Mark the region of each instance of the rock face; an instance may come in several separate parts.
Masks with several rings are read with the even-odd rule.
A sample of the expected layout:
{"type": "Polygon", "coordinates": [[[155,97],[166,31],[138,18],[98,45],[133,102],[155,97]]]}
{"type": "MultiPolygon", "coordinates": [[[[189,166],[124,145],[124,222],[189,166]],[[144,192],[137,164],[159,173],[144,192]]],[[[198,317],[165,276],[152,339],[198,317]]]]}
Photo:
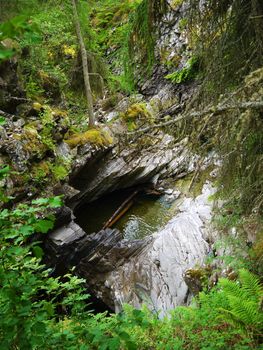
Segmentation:
{"type": "Polygon", "coordinates": [[[115,229],[106,229],[94,234],[88,235],[74,222],[70,222],[69,224],[61,227],[50,234],[46,244],[46,250],[48,254],[46,258],[47,263],[51,263],[53,267],[53,274],[58,275],[64,274],[69,267],[76,266],[76,273],[81,277],[85,277],[87,282],[88,288],[91,293],[102,300],[114,311],[115,307],[110,291],[105,284],[105,276],[110,272],[127,262],[131,257],[139,254],[142,249],[146,246],[149,240],[138,240],[131,242],[126,240],[122,240],[122,233],[115,229]]]}
{"type": "Polygon", "coordinates": [[[212,205],[207,198],[215,191],[208,182],[203,188],[202,194],[195,198],[184,198],[179,207],[179,212],[162,230],[143,240],[132,241],[122,240],[122,234],[117,230],[108,229],[87,236],[74,222],[55,231],[50,235],[48,247],[52,259],[56,258],[57,273],[62,267],[75,265],[78,275],[86,279],[89,290],[104,301],[113,310],[120,311],[124,303],[129,303],[136,307],[140,307],[145,302],[151,309],[159,312],[162,316],[176,306],[188,303],[191,294],[184,280],[184,273],[190,268],[202,265],[209,250],[209,247],[205,239],[208,234],[208,223],[211,216],[212,205]]]}
{"type": "Polygon", "coordinates": [[[10,113],[14,113],[16,109],[17,105],[21,104],[21,101],[25,100],[25,94],[22,88],[21,83],[19,80],[17,72],[17,62],[15,58],[1,62],[0,67],[0,109],[6,112],[10,113]]]}
{"type": "Polygon", "coordinates": [[[191,50],[188,44],[187,29],[187,17],[189,9],[189,1],[156,0],[148,1],[148,27],[152,28],[153,34],[151,38],[154,42],[154,50],[153,54],[155,63],[152,68],[151,77],[144,72],[148,70],[149,61],[144,58],[148,55],[144,51],[144,47],[141,46],[141,42],[144,42],[139,33],[133,33],[137,39],[132,42],[134,46],[134,56],[135,78],[140,77],[138,83],[142,93],[148,96],[152,96],[157,94],[164,88],[168,86],[168,91],[172,92],[178,96],[184,95],[185,90],[189,93],[189,85],[186,89],[183,83],[180,87],[168,83],[165,77],[168,74],[185,67],[188,60],[191,56],[191,50]],[[147,80],[144,79],[148,76],[147,80]]]}
{"type": "Polygon", "coordinates": [[[74,176],[71,182],[73,187],[81,192],[73,197],[67,204],[72,208],[74,208],[80,203],[86,202],[97,199],[104,194],[143,183],[151,182],[156,180],[156,175],[168,177],[188,170],[191,163],[195,160],[195,156],[186,150],[185,145],[188,140],[184,140],[176,145],[174,145],[174,138],[168,134],[158,133],[154,136],[154,139],[149,147],[144,146],[140,149],[137,143],[133,148],[132,144],[123,149],[115,146],[112,150],[106,150],[104,153],[98,152],[97,156],[90,156],[84,155],[85,163],[74,176]]]}
{"type": "Polygon", "coordinates": [[[147,245],[141,253],[132,258],[126,263],[117,269],[108,274],[105,285],[111,289],[112,296],[115,301],[115,309],[120,311],[122,303],[129,303],[136,307],[140,307],[142,303],[146,303],[151,309],[159,312],[162,316],[169,310],[176,306],[185,304],[189,299],[189,291],[184,279],[184,274],[188,269],[198,265],[202,265],[209,249],[208,245],[205,239],[208,227],[205,227],[211,217],[211,203],[208,202],[208,196],[214,192],[210,185],[206,185],[203,189],[203,193],[195,199],[185,198],[183,202],[179,208],[180,212],[159,232],[152,237],[152,242],[147,245]]]}

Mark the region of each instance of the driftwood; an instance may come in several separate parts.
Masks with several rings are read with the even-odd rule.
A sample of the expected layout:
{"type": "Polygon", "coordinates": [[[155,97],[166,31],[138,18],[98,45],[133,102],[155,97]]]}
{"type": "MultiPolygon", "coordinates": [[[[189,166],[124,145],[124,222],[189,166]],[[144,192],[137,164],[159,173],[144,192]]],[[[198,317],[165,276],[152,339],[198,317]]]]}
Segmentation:
{"type": "Polygon", "coordinates": [[[121,205],[114,213],[110,218],[105,224],[102,229],[104,230],[105,229],[110,227],[120,219],[128,210],[133,204],[133,203],[132,199],[138,194],[138,190],[135,190],[121,205]]]}

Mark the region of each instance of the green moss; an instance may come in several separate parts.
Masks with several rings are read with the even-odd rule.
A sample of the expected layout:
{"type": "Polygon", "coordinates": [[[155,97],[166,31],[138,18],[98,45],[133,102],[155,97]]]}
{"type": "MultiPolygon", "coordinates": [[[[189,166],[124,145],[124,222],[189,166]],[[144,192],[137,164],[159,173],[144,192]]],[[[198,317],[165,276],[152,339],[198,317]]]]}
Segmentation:
{"type": "Polygon", "coordinates": [[[45,106],[43,111],[39,114],[41,122],[43,126],[43,128],[40,133],[41,139],[44,145],[49,149],[54,151],[55,149],[55,143],[53,137],[53,131],[55,128],[54,114],[49,106],[45,106]]]}
{"type": "Polygon", "coordinates": [[[120,117],[124,120],[127,126],[129,131],[136,129],[137,125],[137,123],[141,120],[146,121],[151,123],[153,121],[153,117],[151,113],[148,111],[145,103],[134,103],[128,108],[126,112],[120,113],[120,117]]]}
{"type": "Polygon", "coordinates": [[[39,163],[32,166],[31,171],[33,181],[38,184],[42,184],[50,180],[51,169],[50,162],[44,160],[39,163]]]}
{"type": "Polygon", "coordinates": [[[23,128],[23,132],[24,133],[20,134],[13,135],[16,139],[21,141],[23,145],[24,150],[40,157],[47,149],[46,145],[44,144],[43,143],[41,138],[38,132],[34,126],[32,125],[27,125],[23,128]]]}
{"type": "Polygon", "coordinates": [[[76,134],[64,141],[72,148],[73,148],[77,146],[86,144],[88,143],[96,145],[101,147],[106,146],[107,146],[113,143],[113,139],[112,138],[106,131],[97,129],[91,129],[83,133],[76,134]]]}
{"type": "Polygon", "coordinates": [[[188,23],[188,19],[186,18],[181,18],[179,22],[179,28],[182,32],[185,28],[186,29],[188,23]]]}
{"type": "Polygon", "coordinates": [[[192,58],[187,61],[186,67],[183,68],[165,76],[165,78],[172,81],[172,82],[176,84],[180,84],[194,79],[197,75],[199,66],[199,61],[197,57],[193,56],[192,58]]]}
{"type": "Polygon", "coordinates": [[[174,10],[178,8],[183,2],[185,0],[173,0],[170,5],[173,10],[174,8],[174,10]]]}
{"type": "Polygon", "coordinates": [[[25,87],[26,93],[28,98],[33,100],[37,100],[41,99],[41,97],[44,92],[43,88],[41,88],[40,84],[34,78],[30,77],[28,81],[26,82],[25,87]]]}
{"type": "Polygon", "coordinates": [[[71,159],[59,157],[53,160],[49,159],[50,160],[43,160],[39,163],[33,164],[32,168],[31,169],[31,178],[33,182],[39,185],[43,185],[47,183],[52,183],[54,184],[60,181],[65,179],[68,175],[71,168],[71,159]]]}
{"type": "Polygon", "coordinates": [[[68,172],[69,172],[67,168],[65,168],[67,167],[61,164],[57,164],[59,165],[54,165],[52,168],[52,173],[56,181],[62,180],[66,178],[68,176],[68,172]]]}
{"type": "Polygon", "coordinates": [[[126,121],[134,121],[139,118],[147,119],[152,117],[148,110],[147,111],[146,104],[144,103],[137,103],[133,104],[128,108],[126,112],[122,113],[121,112],[121,117],[126,121]]]}

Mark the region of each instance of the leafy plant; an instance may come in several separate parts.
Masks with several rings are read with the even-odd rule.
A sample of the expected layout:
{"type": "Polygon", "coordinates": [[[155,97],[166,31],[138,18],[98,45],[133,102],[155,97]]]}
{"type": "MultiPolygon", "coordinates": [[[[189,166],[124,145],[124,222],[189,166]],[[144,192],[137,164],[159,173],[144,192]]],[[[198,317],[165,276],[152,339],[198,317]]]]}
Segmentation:
{"type": "Polygon", "coordinates": [[[6,124],[6,121],[4,117],[0,117],[0,126],[2,126],[6,124]]]}
{"type": "Polygon", "coordinates": [[[5,22],[0,25],[0,61],[11,58],[15,54],[16,50],[15,45],[8,47],[7,43],[3,42],[7,39],[17,40],[18,38],[23,36],[29,38],[32,42],[33,38],[36,42],[39,38],[38,33],[38,28],[25,16],[20,15],[13,18],[5,22]]]}
{"type": "Polygon", "coordinates": [[[245,329],[248,334],[253,334],[254,337],[258,337],[262,335],[263,327],[263,314],[262,310],[263,290],[262,286],[258,277],[249,272],[248,270],[243,269],[239,271],[239,281],[231,281],[227,279],[221,279],[220,284],[223,288],[224,293],[229,303],[229,309],[220,308],[220,310],[223,314],[224,319],[234,325],[245,329]]]}

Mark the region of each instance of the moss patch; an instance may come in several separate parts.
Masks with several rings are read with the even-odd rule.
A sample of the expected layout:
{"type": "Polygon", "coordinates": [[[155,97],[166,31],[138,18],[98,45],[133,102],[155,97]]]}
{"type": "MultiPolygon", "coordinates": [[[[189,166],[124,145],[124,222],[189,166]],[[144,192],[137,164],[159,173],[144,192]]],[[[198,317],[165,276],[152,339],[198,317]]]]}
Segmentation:
{"type": "Polygon", "coordinates": [[[128,108],[126,112],[122,113],[120,113],[120,116],[126,123],[129,131],[133,130],[137,127],[137,123],[140,121],[146,121],[152,123],[154,118],[153,118],[152,114],[148,111],[145,103],[137,103],[133,104],[128,108]]]}
{"type": "Polygon", "coordinates": [[[107,146],[113,143],[113,140],[111,136],[105,131],[104,131],[97,129],[91,129],[83,133],[76,134],[64,141],[72,148],[73,148],[77,146],[86,144],[88,143],[96,145],[101,147],[106,146],[107,146]]]}
{"type": "Polygon", "coordinates": [[[56,159],[42,160],[41,162],[33,165],[31,169],[31,174],[32,174],[31,178],[33,182],[39,185],[42,185],[50,182],[54,184],[62,180],[66,179],[69,173],[71,166],[71,160],[69,159],[62,158],[58,158],[56,159]]]}
{"type": "Polygon", "coordinates": [[[23,133],[20,135],[17,134],[17,139],[21,140],[23,144],[23,148],[24,150],[40,157],[44,154],[47,149],[46,145],[42,142],[40,135],[39,135],[37,130],[32,126],[28,125],[23,128],[23,133]]]}

